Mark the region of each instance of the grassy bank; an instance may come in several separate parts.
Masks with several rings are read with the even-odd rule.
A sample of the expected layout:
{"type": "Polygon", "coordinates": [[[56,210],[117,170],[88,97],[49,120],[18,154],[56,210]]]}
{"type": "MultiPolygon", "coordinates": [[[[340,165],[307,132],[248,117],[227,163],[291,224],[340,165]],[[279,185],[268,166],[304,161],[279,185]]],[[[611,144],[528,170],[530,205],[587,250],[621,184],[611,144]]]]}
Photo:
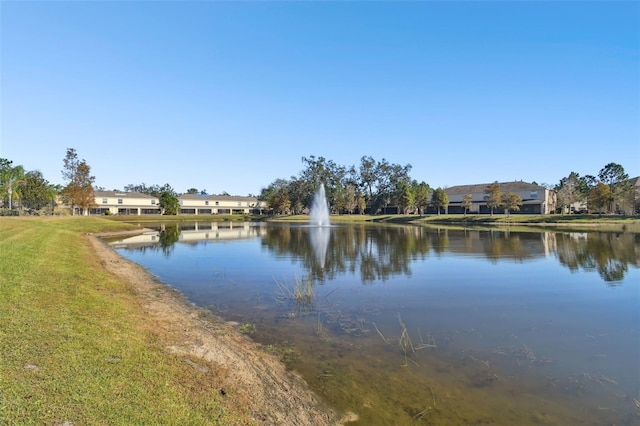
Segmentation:
{"type": "MultiPolygon", "coordinates": [[[[515,225],[549,227],[561,227],[565,229],[596,230],[624,230],[640,232],[640,217],[636,216],[631,217],[615,216],[581,215],[493,215],[460,215],[331,215],[331,223],[355,223],[362,222],[408,224],[435,225],[480,226],[511,226],[515,225]]],[[[297,222],[308,222],[309,218],[307,215],[297,215],[293,216],[281,216],[270,219],[274,221],[297,222]]]]}
{"type": "Polygon", "coordinates": [[[167,222],[188,222],[201,221],[224,222],[237,222],[258,221],[266,219],[268,216],[263,216],[243,215],[238,214],[234,215],[138,215],[124,215],[102,216],[102,217],[113,221],[122,222],[150,223],[167,222]]]}
{"type": "Polygon", "coordinates": [[[130,225],[100,218],[74,218],[56,219],[0,217],[0,369],[0,424],[110,424],[249,424],[243,413],[247,410],[226,406],[214,368],[206,373],[197,371],[181,357],[170,354],[163,349],[169,336],[151,324],[127,284],[107,273],[91,248],[85,233],[131,229],[130,225]]]}

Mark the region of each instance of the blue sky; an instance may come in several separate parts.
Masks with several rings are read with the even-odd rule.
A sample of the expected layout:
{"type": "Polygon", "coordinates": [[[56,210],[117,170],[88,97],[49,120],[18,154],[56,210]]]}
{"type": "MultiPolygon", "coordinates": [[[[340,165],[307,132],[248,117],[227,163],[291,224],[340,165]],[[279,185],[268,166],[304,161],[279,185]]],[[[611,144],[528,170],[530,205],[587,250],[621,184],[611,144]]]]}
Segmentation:
{"type": "Polygon", "coordinates": [[[213,193],[255,194],[277,178],[291,178],[303,169],[302,157],[322,156],[344,166],[358,165],[363,155],[412,167],[411,176],[434,187],[521,179],[554,184],[569,173],[596,174],[607,162],[621,163],[630,176],[640,175],[640,2],[286,2],[4,1],[0,2],[0,155],[30,170],[39,169],[51,183],[62,183],[61,171],[66,149],[72,146],[91,167],[98,186],[116,190],[130,183],[171,184],[179,193],[193,187],[213,193]]]}

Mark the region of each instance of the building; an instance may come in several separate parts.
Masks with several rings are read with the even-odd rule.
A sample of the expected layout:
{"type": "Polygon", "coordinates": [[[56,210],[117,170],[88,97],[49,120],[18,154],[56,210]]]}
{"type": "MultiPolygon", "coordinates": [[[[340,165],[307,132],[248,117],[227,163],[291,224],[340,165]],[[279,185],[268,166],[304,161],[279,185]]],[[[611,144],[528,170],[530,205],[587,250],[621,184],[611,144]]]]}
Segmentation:
{"type": "Polygon", "coordinates": [[[184,194],[178,197],[180,204],[180,214],[209,215],[223,214],[227,215],[232,214],[263,214],[267,208],[267,201],[261,201],[254,197],[239,196],[217,195],[184,194]]]}
{"type": "Polygon", "coordinates": [[[88,214],[95,215],[115,214],[124,215],[134,215],[161,214],[158,198],[147,194],[132,192],[106,191],[94,191],[96,207],[90,210],[88,214]]]}
{"type": "MultiPolygon", "coordinates": [[[[630,215],[635,215],[640,213],[640,176],[631,178],[626,182],[629,185],[628,190],[614,198],[612,206],[613,210],[608,213],[612,213],[630,215]]],[[[569,205],[568,210],[565,206],[563,209],[563,213],[598,213],[597,208],[589,208],[588,204],[586,200],[577,201],[569,205]]]]}
{"type": "MultiPolygon", "coordinates": [[[[202,215],[233,214],[263,214],[267,208],[267,203],[254,197],[231,196],[225,195],[203,195],[185,194],[178,197],[180,205],[180,214],[202,215]]],[[[95,201],[96,207],[90,210],[89,214],[94,215],[116,214],[121,215],[156,215],[162,213],[158,198],[147,194],[132,192],[106,191],[95,191],[95,201]]]]}
{"type": "MultiPolygon", "coordinates": [[[[527,214],[547,214],[555,212],[555,192],[537,184],[519,181],[499,183],[500,190],[503,195],[511,192],[519,195],[522,200],[522,204],[518,213],[527,214]]],[[[461,214],[466,211],[462,205],[464,195],[469,194],[472,196],[472,204],[467,213],[486,214],[491,213],[491,209],[485,200],[487,193],[485,192],[492,183],[483,184],[463,185],[446,188],[445,191],[449,199],[449,203],[447,213],[452,214],[461,214]]],[[[499,214],[504,212],[495,210],[493,212],[499,214]]]]}

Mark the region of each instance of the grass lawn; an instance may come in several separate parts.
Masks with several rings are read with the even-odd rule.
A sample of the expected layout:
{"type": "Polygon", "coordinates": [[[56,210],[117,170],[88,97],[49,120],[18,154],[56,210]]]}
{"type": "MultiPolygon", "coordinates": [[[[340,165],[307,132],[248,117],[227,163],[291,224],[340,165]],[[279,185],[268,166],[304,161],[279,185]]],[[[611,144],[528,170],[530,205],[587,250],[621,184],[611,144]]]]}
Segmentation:
{"type": "Polygon", "coordinates": [[[167,336],[152,326],[128,285],[105,271],[90,245],[85,233],[129,229],[133,226],[101,218],[0,218],[0,424],[57,425],[69,422],[75,425],[133,425],[249,424],[244,408],[226,406],[220,393],[215,371],[194,374],[195,369],[182,358],[164,351],[167,336]]]}
{"type": "MultiPolygon", "coordinates": [[[[332,223],[346,223],[369,222],[383,223],[435,225],[449,225],[482,226],[501,225],[556,226],[566,229],[619,230],[628,230],[640,233],[640,217],[636,216],[594,215],[527,215],[513,214],[509,216],[503,215],[469,215],[455,214],[441,215],[332,215],[330,219],[332,223]]],[[[309,215],[293,215],[291,216],[280,216],[270,219],[276,221],[299,222],[309,222],[309,215]]]]}

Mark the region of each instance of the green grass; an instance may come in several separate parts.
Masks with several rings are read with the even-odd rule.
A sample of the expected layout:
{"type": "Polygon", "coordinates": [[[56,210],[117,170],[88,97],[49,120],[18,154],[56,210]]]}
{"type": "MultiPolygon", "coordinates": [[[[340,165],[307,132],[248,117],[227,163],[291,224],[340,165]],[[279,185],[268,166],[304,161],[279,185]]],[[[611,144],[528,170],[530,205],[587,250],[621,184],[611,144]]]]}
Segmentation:
{"type": "MultiPolygon", "coordinates": [[[[331,215],[331,223],[360,223],[365,222],[405,224],[475,226],[515,225],[538,226],[557,226],[566,229],[616,230],[628,230],[640,233],[640,217],[636,216],[594,215],[527,215],[513,214],[509,216],[503,215],[469,215],[455,214],[447,215],[331,215]]],[[[272,221],[297,222],[308,222],[310,216],[304,215],[272,217],[272,221]]]]}
{"type": "Polygon", "coordinates": [[[101,216],[103,218],[118,222],[133,222],[140,223],[151,222],[155,223],[164,222],[193,222],[197,221],[218,222],[226,222],[230,221],[234,222],[257,221],[263,220],[268,216],[244,215],[239,214],[231,215],[209,215],[202,214],[200,215],[117,215],[101,216]]]}
{"type": "Polygon", "coordinates": [[[99,218],[72,218],[56,219],[0,217],[0,424],[34,425],[71,423],[75,425],[188,424],[247,424],[242,414],[228,413],[220,400],[218,378],[214,369],[207,373],[198,372],[181,358],[165,352],[163,342],[167,337],[150,324],[135,296],[127,285],[108,273],[101,265],[84,233],[127,229],[133,226],[99,218]]]}

